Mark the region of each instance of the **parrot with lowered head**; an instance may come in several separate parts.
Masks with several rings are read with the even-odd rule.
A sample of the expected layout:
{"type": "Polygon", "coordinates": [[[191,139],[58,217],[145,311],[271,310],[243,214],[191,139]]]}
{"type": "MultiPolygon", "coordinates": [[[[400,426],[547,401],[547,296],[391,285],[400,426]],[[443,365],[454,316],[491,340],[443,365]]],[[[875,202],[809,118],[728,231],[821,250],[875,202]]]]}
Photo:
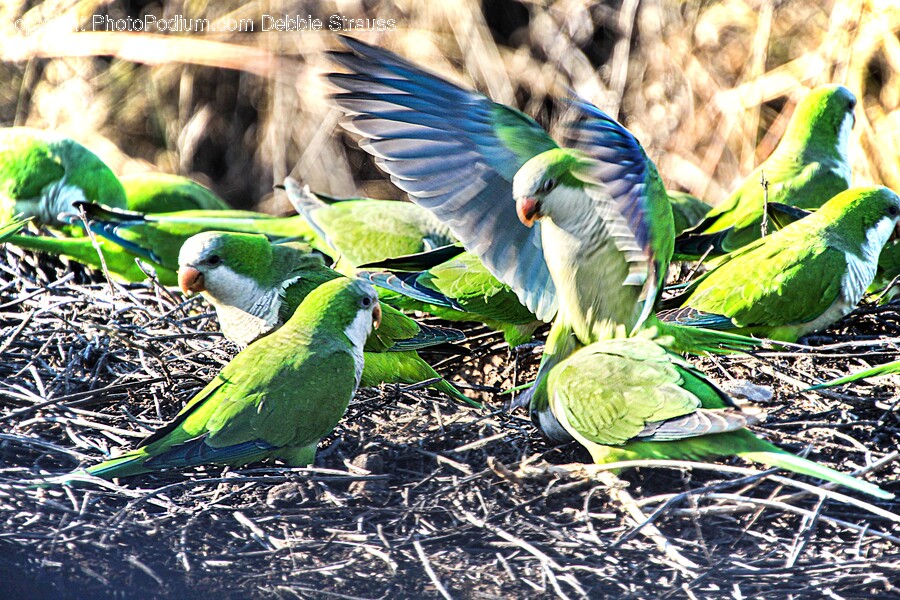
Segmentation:
{"type": "Polygon", "coordinates": [[[588,450],[596,464],[643,459],[700,460],[736,455],[746,460],[822,479],[884,499],[891,499],[894,495],[873,484],[836,471],[785,451],[755,436],[747,427],[759,421],[759,416],[738,409],[732,399],[690,364],[643,336],[604,340],[580,349],[551,370],[547,384],[549,401],[538,408],[536,418],[547,436],[560,441],[574,438],[588,450]]]}
{"type": "Polygon", "coordinates": [[[724,329],[791,342],[806,334],[825,328],[853,310],[875,278],[882,248],[895,233],[900,219],[900,197],[885,187],[860,187],[838,194],[813,213],[716,260],[711,268],[689,285],[684,293],[666,302],[681,306],[659,314],[663,320],[716,329],[724,329]]]}
{"type": "Polygon", "coordinates": [[[711,210],[701,222],[678,237],[675,243],[675,254],[680,258],[697,258],[704,255],[713,257],[733,251],[759,238],[766,200],[809,210],[817,208],[832,197],[850,187],[851,175],[848,153],[850,135],[855,122],[856,96],[842,85],[825,85],[813,89],[797,105],[783,137],[771,155],[751,173],[731,195],[711,210]],[[767,191],[761,184],[763,177],[768,183],[767,191]]]}
{"type": "MultiPolygon", "coordinates": [[[[182,247],[179,258],[179,284],[184,293],[200,293],[215,307],[224,336],[236,343],[246,345],[282,327],[310,293],[324,283],[344,276],[324,265],[319,257],[287,244],[273,244],[263,235],[217,232],[207,232],[190,237],[182,247]]],[[[460,401],[479,406],[444,379],[418,355],[417,350],[464,339],[460,331],[451,329],[425,326],[387,305],[382,304],[382,326],[370,334],[364,346],[366,360],[361,382],[362,387],[374,387],[384,383],[412,384],[437,378],[430,386],[460,401]]]]}
{"type": "Polygon", "coordinates": [[[141,442],[137,449],[57,480],[73,479],[85,473],[106,479],[207,464],[242,465],[270,458],[280,459],[292,466],[305,466],[313,463],[319,441],[333,430],[343,415],[359,384],[364,367],[363,348],[372,329],[378,326],[381,311],[374,288],[364,281],[341,278],[325,283],[309,294],[282,328],[252,344],[241,352],[166,425],[141,442]]]}
{"type": "Polygon", "coordinates": [[[53,132],[25,127],[0,128],[0,223],[16,215],[33,218],[37,225],[63,226],[67,223],[59,218],[61,214],[72,212],[75,201],[99,202],[112,207],[126,207],[126,196],[122,184],[109,167],[97,156],[78,142],[53,132]]]}

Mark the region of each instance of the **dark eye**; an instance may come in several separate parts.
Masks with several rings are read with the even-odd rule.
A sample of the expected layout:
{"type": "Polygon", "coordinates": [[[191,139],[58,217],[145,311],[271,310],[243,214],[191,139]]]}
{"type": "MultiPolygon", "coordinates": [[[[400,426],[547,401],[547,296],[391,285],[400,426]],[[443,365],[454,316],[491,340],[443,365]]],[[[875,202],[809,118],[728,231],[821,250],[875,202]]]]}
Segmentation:
{"type": "Polygon", "coordinates": [[[552,190],[556,185],[556,180],[552,178],[545,180],[542,184],[540,188],[541,193],[545,194],[552,190]]]}
{"type": "Polygon", "coordinates": [[[852,111],[855,109],[857,102],[856,98],[851,98],[848,104],[848,111],[852,111]]]}
{"type": "Polygon", "coordinates": [[[213,254],[215,255],[211,255],[207,260],[207,263],[212,266],[213,266],[217,265],[222,262],[221,258],[217,255],[213,254]]]}
{"type": "Polygon", "coordinates": [[[369,307],[372,303],[372,299],[369,297],[363,297],[360,302],[361,306],[365,308],[369,307]]]}
{"type": "Polygon", "coordinates": [[[890,216],[897,216],[900,211],[897,206],[893,205],[889,207],[888,212],[890,216]]]}

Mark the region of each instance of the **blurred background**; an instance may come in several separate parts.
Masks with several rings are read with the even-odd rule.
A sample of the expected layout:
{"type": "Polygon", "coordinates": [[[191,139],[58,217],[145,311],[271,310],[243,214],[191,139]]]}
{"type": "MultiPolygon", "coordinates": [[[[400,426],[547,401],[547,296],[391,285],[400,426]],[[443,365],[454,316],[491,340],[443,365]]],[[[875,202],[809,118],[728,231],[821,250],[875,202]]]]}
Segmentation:
{"type": "Polygon", "coordinates": [[[900,3],[890,0],[724,0],[720,2],[662,0],[582,1],[499,0],[266,2],[184,0],[137,2],[87,0],[34,3],[7,0],[0,7],[0,126],[24,125],[57,130],[89,146],[119,174],[156,170],[191,176],[214,189],[234,206],[285,214],[290,206],[271,188],[289,174],[307,181],[316,190],[335,194],[398,198],[402,196],[342,131],[322,75],[330,69],[325,50],[339,47],[338,32],[387,47],[458,82],[521,109],[551,129],[561,110],[554,100],[573,88],[629,127],[640,139],[670,188],[689,191],[715,203],[774,148],[796,103],[810,87],[834,81],[849,86],[860,99],[851,150],[856,183],[881,183],[900,191],[900,3]]]}

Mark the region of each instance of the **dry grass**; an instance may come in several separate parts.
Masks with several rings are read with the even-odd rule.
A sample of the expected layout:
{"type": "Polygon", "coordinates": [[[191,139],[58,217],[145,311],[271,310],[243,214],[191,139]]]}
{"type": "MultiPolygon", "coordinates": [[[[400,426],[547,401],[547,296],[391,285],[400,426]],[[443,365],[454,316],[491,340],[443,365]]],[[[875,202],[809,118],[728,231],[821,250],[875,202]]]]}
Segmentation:
{"type": "MultiPolygon", "coordinates": [[[[81,269],[3,251],[0,256],[0,482],[0,570],[10,597],[197,597],[214,593],[230,597],[582,597],[863,597],[896,595],[900,533],[884,511],[897,511],[897,503],[851,504],[822,491],[797,498],[799,483],[721,464],[712,471],[681,466],[636,469],[623,474],[635,503],[630,509],[597,478],[552,468],[588,458],[576,447],[547,448],[521,413],[507,414],[491,390],[511,386],[534,369],[535,355],[514,356],[496,336],[471,328],[473,355],[465,358],[432,357],[449,376],[480,389],[489,409],[470,411],[422,390],[362,391],[314,469],[207,469],[138,478],[108,489],[30,490],[26,484],[41,472],[61,472],[132,442],[171,416],[236,351],[217,335],[207,308],[182,301],[151,285],[110,288],[81,269]],[[650,539],[631,515],[636,508],[651,518],[659,536],[650,539]],[[675,552],[661,552],[661,535],[675,552]]],[[[855,180],[900,187],[900,43],[900,9],[894,2],[728,1],[717,3],[630,0],[595,6],[587,2],[409,2],[165,2],[167,15],[245,18],[280,13],[397,19],[398,31],[362,35],[553,124],[555,98],[571,86],[626,123],[640,138],[668,184],[717,200],[774,147],[796,102],[809,87],[831,81],[846,83],[860,98],[852,149],[855,180]]],[[[21,37],[12,20],[128,12],[124,3],[87,1],[0,6],[0,123],[55,128],[85,142],[121,173],[152,169],[184,173],[209,184],[236,206],[286,211],[271,187],[290,173],[329,193],[399,197],[398,192],[341,132],[320,74],[329,67],[321,52],[338,44],[330,32],[180,35],[69,32],[63,27],[21,37]]],[[[871,466],[900,447],[896,376],[846,392],[800,393],[805,383],[897,356],[896,308],[862,309],[818,338],[814,349],[697,362],[718,381],[740,376],[775,388],[770,420],[760,431],[796,452],[812,444],[815,458],[844,471],[871,466]]],[[[891,461],[869,477],[897,492],[900,467],[891,461]]]]}

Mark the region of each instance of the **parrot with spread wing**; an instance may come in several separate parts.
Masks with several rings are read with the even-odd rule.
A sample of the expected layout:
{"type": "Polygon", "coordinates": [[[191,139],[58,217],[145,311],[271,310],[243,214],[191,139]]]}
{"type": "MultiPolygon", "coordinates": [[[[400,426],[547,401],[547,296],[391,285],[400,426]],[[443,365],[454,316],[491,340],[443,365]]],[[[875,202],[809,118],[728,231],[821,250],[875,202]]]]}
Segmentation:
{"type": "Polygon", "coordinates": [[[850,188],[851,174],[848,153],[850,134],[855,122],[854,110],[857,99],[850,90],[840,85],[825,85],[813,89],[797,105],[783,137],[769,158],[756,168],[730,196],[711,210],[701,222],[677,238],[674,253],[680,258],[696,258],[704,255],[716,256],[733,251],[759,238],[765,200],[807,209],[816,209],[833,196],[850,188]],[[767,189],[762,184],[763,178],[767,183],[767,189]]]}
{"type": "Polygon", "coordinates": [[[16,215],[33,218],[36,224],[59,226],[66,224],[59,215],[72,212],[75,201],[99,202],[112,207],[126,207],[126,197],[124,189],[118,178],[104,162],[92,152],[74,140],[52,132],[25,127],[0,128],[0,223],[16,215]]]}
{"type": "Polygon", "coordinates": [[[149,472],[207,464],[242,465],[270,458],[281,459],[293,467],[313,464],[319,441],[333,430],[343,415],[358,386],[364,367],[363,348],[373,328],[378,326],[381,310],[374,287],[363,281],[340,278],[325,283],[309,294],[286,323],[275,332],[255,342],[241,352],[165,426],[141,442],[137,449],[70,475],[72,479],[85,472],[106,479],[131,476],[149,472]]]}
{"type": "MultiPolygon", "coordinates": [[[[215,307],[224,336],[236,343],[247,345],[281,327],[310,293],[324,283],[344,276],[322,264],[321,258],[288,244],[272,244],[264,235],[218,232],[207,232],[190,237],[182,247],[179,256],[179,284],[184,293],[200,293],[215,307]]],[[[412,384],[433,379],[432,387],[470,405],[479,406],[444,379],[418,355],[417,350],[464,339],[463,334],[456,330],[422,325],[386,304],[382,304],[382,326],[371,333],[365,344],[365,365],[361,382],[362,387],[374,387],[384,383],[412,384]]]]}
{"type": "Polygon", "coordinates": [[[351,72],[329,74],[329,80],[343,90],[333,98],[350,116],[344,127],[361,137],[360,145],[413,201],[433,212],[497,279],[513,288],[522,303],[542,321],[554,320],[542,363],[542,373],[579,346],[623,328],[630,333],[644,326],[654,326],[680,348],[696,351],[718,348],[721,342],[747,348],[755,343],[742,337],[667,326],[656,321],[653,312],[672,252],[674,229],[668,197],[655,167],[631,133],[596,108],[577,99],[570,103],[574,117],[566,126],[567,148],[562,148],[529,116],[451,83],[383,49],[344,36],[349,52],[333,52],[332,58],[351,72]]]}
{"type": "Polygon", "coordinates": [[[826,480],[883,499],[891,499],[894,495],[873,484],[836,471],[785,451],[755,436],[747,427],[759,421],[759,416],[738,409],[731,398],[690,364],[648,339],[639,336],[623,339],[609,339],[584,347],[553,368],[548,377],[548,402],[533,408],[545,434],[557,440],[575,439],[588,450],[596,464],[645,459],[701,460],[736,455],[746,460],[826,480]]]}
{"type": "Polygon", "coordinates": [[[885,187],[864,187],[851,189],[835,196],[813,213],[716,260],[708,271],[692,282],[681,295],[669,301],[681,307],[661,312],[660,316],[663,320],[715,329],[724,329],[792,342],[804,335],[825,328],[853,310],[874,279],[882,249],[896,230],[900,216],[900,197],[885,187]]]}

